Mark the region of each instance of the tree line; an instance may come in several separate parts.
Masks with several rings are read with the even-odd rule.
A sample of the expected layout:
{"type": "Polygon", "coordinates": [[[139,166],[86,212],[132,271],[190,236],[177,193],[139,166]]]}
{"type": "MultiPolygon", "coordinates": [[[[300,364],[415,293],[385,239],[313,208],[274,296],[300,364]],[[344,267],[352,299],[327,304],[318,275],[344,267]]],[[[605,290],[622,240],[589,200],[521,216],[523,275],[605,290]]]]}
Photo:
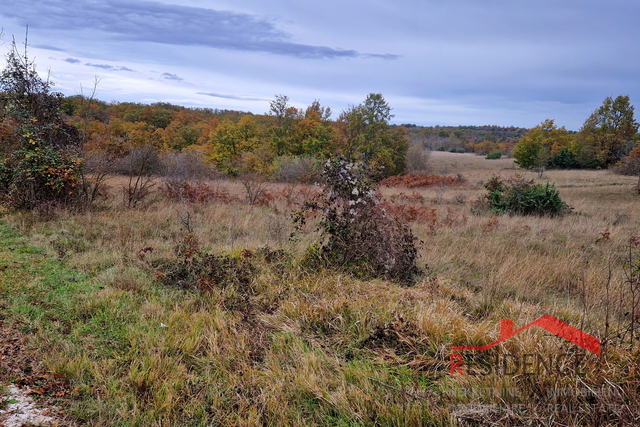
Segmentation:
{"type": "Polygon", "coordinates": [[[293,106],[286,95],[276,95],[265,115],[237,111],[189,108],[163,103],[147,105],[135,103],[107,103],[90,96],[79,95],[67,97],[53,90],[53,84],[39,76],[26,51],[20,52],[14,40],[0,77],[0,136],[1,140],[0,177],[0,197],[18,207],[30,208],[38,204],[71,200],[83,191],[90,192],[91,179],[86,176],[87,159],[97,154],[114,159],[123,158],[143,148],[157,152],[197,152],[219,170],[231,176],[254,174],[271,179],[279,164],[297,159],[316,160],[341,157],[351,162],[364,162],[376,171],[379,179],[404,172],[409,142],[403,127],[390,126],[391,107],[381,94],[371,92],[361,104],[348,107],[333,121],[331,109],[316,100],[304,109],[293,106]]]}
{"type": "Polygon", "coordinates": [[[412,124],[402,124],[406,129],[410,142],[420,144],[434,151],[464,152],[485,155],[492,153],[511,154],[518,140],[526,134],[528,129],[514,126],[506,127],[493,125],[477,126],[419,126],[412,124]]]}
{"type": "Polygon", "coordinates": [[[629,96],[620,95],[615,98],[607,97],[603,102],[586,120],[578,132],[572,132],[556,125],[554,120],[548,119],[528,131],[518,142],[513,153],[516,163],[522,168],[542,171],[546,168],[555,169],[573,169],[577,168],[594,169],[602,169],[614,166],[619,167],[621,171],[628,170],[640,150],[640,136],[638,132],[638,124],[634,117],[634,108],[630,102],[629,96]]]}

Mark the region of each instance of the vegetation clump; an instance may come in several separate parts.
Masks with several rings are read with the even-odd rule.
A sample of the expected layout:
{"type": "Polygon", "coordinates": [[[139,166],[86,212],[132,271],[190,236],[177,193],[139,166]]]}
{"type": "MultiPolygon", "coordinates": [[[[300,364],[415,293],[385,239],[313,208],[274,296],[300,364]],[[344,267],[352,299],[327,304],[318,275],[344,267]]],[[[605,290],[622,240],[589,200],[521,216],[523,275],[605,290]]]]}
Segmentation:
{"type": "Polygon", "coordinates": [[[3,143],[0,149],[0,200],[17,209],[30,209],[58,205],[67,205],[74,201],[82,176],[83,160],[79,157],[80,135],[76,127],[68,124],[63,120],[61,105],[63,94],[52,92],[52,83],[39,77],[32,62],[28,58],[27,53],[19,53],[15,41],[8,55],[6,66],[0,75],[0,135],[3,143]]]}
{"type": "Polygon", "coordinates": [[[379,205],[370,171],[362,164],[355,164],[342,159],[327,161],[324,167],[326,186],[322,193],[303,205],[303,209],[295,215],[294,220],[300,230],[305,223],[308,216],[320,216],[319,229],[323,237],[321,244],[309,251],[309,259],[313,262],[320,262],[326,265],[345,269],[357,275],[369,277],[381,277],[406,283],[412,283],[420,272],[417,265],[418,251],[418,240],[407,225],[396,218],[389,217],[383,208],[379,205]]]}
{"type": "Polygon", "coordinates": [[[570,212],[570,207],[561,199],[557,190],[553,184],[535,184],[532,179],[530,182],[519,178],[511,178],[504,181],[499,175],[495,175],[483,185],[489,192],[484,196],[490,209],[496,213],[516,215],[559,216],[570,212]]]}
{"type": "Polygon", "coordinates": [[[255,267],[247,257],[243,258],[234,257],[227,255],[207,253],[201,250],[194,236],[186,236],[176,248],[177,256],[174,260],[158,260],[154,266],[160,272],[156,275],[164,285],[174,286],[185,289],[193,289],[208,292],[212,291],[216,288],[224,288],[228,286],[234,286],[242,290],[248,290],[253,276],[256,271],[255,267]]]}

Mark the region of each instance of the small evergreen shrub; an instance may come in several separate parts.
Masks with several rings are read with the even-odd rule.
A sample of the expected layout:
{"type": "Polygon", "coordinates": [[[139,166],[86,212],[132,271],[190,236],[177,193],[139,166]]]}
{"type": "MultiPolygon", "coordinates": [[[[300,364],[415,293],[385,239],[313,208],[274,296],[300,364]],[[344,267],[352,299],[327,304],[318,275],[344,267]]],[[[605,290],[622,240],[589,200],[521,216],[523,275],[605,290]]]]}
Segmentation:
{"type": "Polygon", "coordinates": [[[406,283],[412,283],[420,272],[417,265],[418,251],[418,240],[413,234],[408,226],[396,218],[391,218],[379,204],[371,175],[366,166],[341,160],[328,160],[325,165],[323,173],[326,185],[322,193],[303,205],[303,209],[293,217],[299,231],[303,227],[308,217],[315,216],[320,218],[319,228],[322,238],[320,244],[310,249],[307,259],[312,264],[323,264],[327,266],[341,268],[363,277],[381,277],[406,283]]]}
{"type": "Polygon", "coordinates": [[[485,198],[490,209],[496,213],[516,215],[521,215],[556,216],[563,215],[569,212],[571,208],[561,199],[557,190],[553,184],[536,184],[532,181],[528,181],[517,178],[502,180],[500,176],[494,176],[483,186],[489,191],[485,198]]]}
{"type": "Polygon", "coordinates": [[[567,147],[564,147],[551,158],[548,163],[548,169],[576,169],[580,168],[580,164],[575,156],[567,147]]]}
{"type": "Polygon", "coordinates": [[[502,157],[502,153],[498,151],[496,152],[492,152],[487,154],[485,158],[486,159],[492,160],[499,159],[502,157]]]}

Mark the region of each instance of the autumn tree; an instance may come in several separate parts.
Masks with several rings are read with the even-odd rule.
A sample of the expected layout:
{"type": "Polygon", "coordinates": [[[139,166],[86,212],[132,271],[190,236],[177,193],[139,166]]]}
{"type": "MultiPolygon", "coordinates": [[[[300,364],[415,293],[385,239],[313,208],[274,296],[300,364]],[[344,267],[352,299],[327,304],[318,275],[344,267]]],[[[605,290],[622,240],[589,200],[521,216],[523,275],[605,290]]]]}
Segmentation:
{"type": "Polygon", "coordinates": [[[0,197],[13,206],[20,209],[30,209],[45,205],[62,204],[66,205],[74,200],[77,185],[80,180],[83,161],[79,156],[81,137],[76,127],[64,122],[61,105],[63,95],[52,91],[52,83],[39,77],[34,64],[28,57],[26,43],[24,53],[20,52],[14,40],[8,54],[6,65],[0,76],[0,105],[2,128],[7,131],[2,136],[2,157],[0,161],[0,197]]]}
{"type": "Polygon", "coordinates": [[[544,167],[548,159],[548,155],[547,148],[544,144],[544,138],[541,132],[530,132],[522,138],[520,140],[516,145],[513,155],[516,164],[523,169],[535,169],[539,170],[544,167]]]}
{"type": "Polygon", "coordinates": [[[306,108],[304,115],[301,119],[297,120],[292,129],[290,146],[288,153],[295,156],[319,156],[323,157],[329,155],[333,149],[332,144],[334,137],[334,131],[330,123],[331,109],[327,107],[323,107],[317,99],[311,105],[306,108]]]}
{"type": "Polygon", "coordinates": [[[554,160],[558,155],[563,156],[566,151],[571,146],[572,140],[572,134],[563,127],[558,128],[552,119],[547,119],[537,126],[529,130],[519,141],[516,145],[513,154],[516,164],[522,168],[537,170],[541,175],[543,170],[547,167],[554,164],[554,160]]]}
{"type": "Polygon", "coordinates": [[[599,108],[593,112],[583,125],[579,133],[573,150],[581,163],[586,167],[606,167],[619,161],[630,152],[633,147],[633,139],[638,131],[638,124],[634,118],[634,108],[630,103],[628,96],[619,96],[614,99],[607,97],[599,108]]]}
{"type": "Polygon", "coordinates": [[[371,93],[367,97],[364,103],[357,106],[352,106],[341,113],[337,123],[341,154],[349,161],[361,161],[367,164],[378,173],[380,178],[402,173],[406,166],[406,155],[408,147],[408,140],[402,127],[392,129],[388,122],[392,117],[391,108],[381,94],[371,93]]]}
{"type": "Polygon", "coordinates": [[[636,143],[635,147],[629,153],[621,162],[621,163],[617,169],[618,172],[625,175],[637,176],[638,178],[636,189],[640,195],[640,134],[635,139],[636,143]]]}
{"type": "Polygon", "coordinates": [[[209,160],[215,164],[217,168],[224,170],[233,174],[238,173],[235,169],[234,161],[238,160],[243,153],[253,150],[256,146],[258,142],[259,131],[257,125],[251,115],[244,115],[236,123],[227,118],[214,130],[210,138],[210,142],[209,147],[206,152],[209,160]]]}

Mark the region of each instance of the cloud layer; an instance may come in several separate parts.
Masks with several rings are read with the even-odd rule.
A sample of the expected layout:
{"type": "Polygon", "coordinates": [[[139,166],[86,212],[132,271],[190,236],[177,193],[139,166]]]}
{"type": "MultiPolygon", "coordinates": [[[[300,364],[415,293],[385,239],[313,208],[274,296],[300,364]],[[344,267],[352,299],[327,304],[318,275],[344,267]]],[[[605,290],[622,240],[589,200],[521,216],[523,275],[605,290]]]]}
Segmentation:
{"type": "Polygon", "coordinates": [[[575,131],[606,96],[629,95],[632,103],[640,103],[640,32],[636,31],[640,3],[623,0],[598,1],[592,0],[537,0],[533,2],[506,0],[395,0],[326,0],[319,2],[244,0],[65,0],[4,0],[0,15],[7,39],[14,33],[20,41],[26,24],[39,70],[49,70],[58,90],[68,94],[76,93],[80,85],[88,86],[99,75],[98,97],[107,100],[146,102],[171,102],[184,105],[266,112],[275,94],[286,94],[294,106],[303,107],[318,99],[336,112],[363,101],[369,92],[382,93],[393,108],[398,123],[458,125],[489,124],[532,127],[549,118],[575,131]]]}
{"type": "MultiPolygon", "coordinates": [[[[124,40],[190,46],[205,46],[223,49],[261,52],[305,58],[354,58],[362,55],[355,50],[303,44],[292,42],[289,34],[277,28],[272,20],[250,14],[204,8],[165,4],[157,2],[129,0],[86,1],[80,0],[36,0],[37,7],[25,7],[23,0],[5,0],[2,14],[34,29],[65,30],[98,30],[124,40]]],[[[368,57],[392,59],[398,57],[392,54],[364,53],[368,57]]]]}

